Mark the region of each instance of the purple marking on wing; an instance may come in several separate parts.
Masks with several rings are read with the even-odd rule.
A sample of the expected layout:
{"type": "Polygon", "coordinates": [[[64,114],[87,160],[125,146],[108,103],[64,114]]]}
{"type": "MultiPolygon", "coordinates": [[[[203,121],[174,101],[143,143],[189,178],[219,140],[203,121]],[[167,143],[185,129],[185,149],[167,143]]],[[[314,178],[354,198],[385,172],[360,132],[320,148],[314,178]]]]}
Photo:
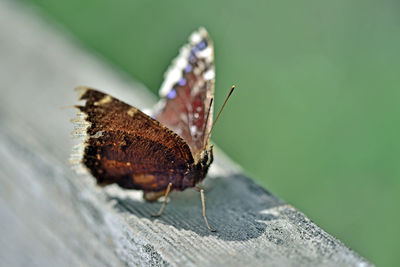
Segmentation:
{"type": "Polygon", "coordinates": [[[186,84],[187,80],[185,78],[181,78],[178,82],[179,87],[180,86],[184,86],[186,84]]]}
{"type": "Polygon", "coordinates": [[[167,95],[167,98],[172,99],[176,97],[177,95],[176,91],[173,87],[173,89],[171,89],[167,95]]]}
{"type": "Polygon", "coordinates": [[[205,42],[204,40],[200,42],[196,47],[198,50],[202,50],[206,48],[207,46],[206,40],[205,42]]]}
{"type": "Polygon", "coordinates": [[[197,46],[195,47],[191,50],[192,54],[196,54],[197,52],[201,50],[201,48],[200,50],[197,46]]]}
{"type": "Polygon", "coordinates": [[[192,65],[191,66],[190,64],[186,66],[184,70],[185,73],[191,72],[193,68],[192,65]]]}

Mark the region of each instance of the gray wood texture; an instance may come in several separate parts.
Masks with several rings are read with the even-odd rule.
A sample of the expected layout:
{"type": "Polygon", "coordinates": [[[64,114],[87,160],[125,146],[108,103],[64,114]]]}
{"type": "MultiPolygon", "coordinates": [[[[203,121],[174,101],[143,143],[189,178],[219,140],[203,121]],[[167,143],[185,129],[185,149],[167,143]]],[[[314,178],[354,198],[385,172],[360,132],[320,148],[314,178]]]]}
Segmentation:
{"type": "Polygon", "coordinates": [[[74,141],[69,138],[73,126],[68,120],[74,116],[75,110],[61,107],[76,104],[76,95],[72,88],[78,85],[89,85],[103,90],[140,108],[149,108],[156,100],[143,86],[118,73],[101,59],[88,53],[69,37],[40,19],[34,11],[7,1],[0,0],[0,266],[233,266],[367,266],[372,265],[314,224],[303,214],[255,184],[242,173],[241,169],[217,149],[215,155],[216,160],[204,185],[206,192],[207,211],[210,224],[219,231],[213,234],[205,227],[201,212],[200,196],[195,190],[173,193],[162,217],[156,219],[151,217],[160,207],[160,203],[147,203],[142,200],[142,193],[138,191],[126,191],[114,186],[103,188],[97,187],[90,175],[78,175],[66,164],[74,141]]]}

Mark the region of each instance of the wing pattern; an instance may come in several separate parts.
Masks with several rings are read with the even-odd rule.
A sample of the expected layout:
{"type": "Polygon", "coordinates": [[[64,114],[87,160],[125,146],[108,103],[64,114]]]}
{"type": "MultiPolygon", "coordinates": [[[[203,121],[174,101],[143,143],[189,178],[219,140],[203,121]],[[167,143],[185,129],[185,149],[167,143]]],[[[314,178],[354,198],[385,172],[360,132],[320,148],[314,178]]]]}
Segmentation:
{"type": "Polygon", "coordinates": [[[205,29],[201,28],[190,36],[188,45],[183,46],[178,57],[174,60],[172,65],[165,74],[165,80],[160,90],[160,95],[162,98],[158,106],[155,118],[164,125],[178,134],[186,141],[190,148],[196,162],[209,140],[206,140],[212,123],[212,115],[213,109],[209,107],[210,101],[214,94],[214,78],[215,74],[214,65],[213,44],[208,34],[205,29]],[[207,114],[210,109],[210,115],[207,114]]]}

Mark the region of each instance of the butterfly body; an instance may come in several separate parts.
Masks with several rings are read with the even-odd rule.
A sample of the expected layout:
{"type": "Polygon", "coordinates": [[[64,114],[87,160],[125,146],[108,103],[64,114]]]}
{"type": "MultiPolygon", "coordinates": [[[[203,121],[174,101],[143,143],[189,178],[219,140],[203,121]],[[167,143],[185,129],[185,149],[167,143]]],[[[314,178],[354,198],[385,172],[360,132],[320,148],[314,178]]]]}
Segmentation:
{"type": "Polygon", "coordinates": [[[212,146],[208,145],[213,111],[210,100],[213,96],[214,90],[214,67],[212,42],[204,28],[191,34],[189,43],[181,49],[180,55],[176,59],[166,74],[165,80],[160,91],[161,99],[154,114],[154,119],[137,109],[111,96],[91,88],[79,87],[80,99],[86,101],[83,106],[75,106],[79,109],[78,119],[76,119],[78,136],[83,132],[84,140],[74,157],[96,178],[98,184],[103,186],[115,183],[123,188],[144,190],[144,199],[152,201],[163,195],[167,189],[181,191],[195,186],[205,178],[210,165],[213,160],[212,146]]]}

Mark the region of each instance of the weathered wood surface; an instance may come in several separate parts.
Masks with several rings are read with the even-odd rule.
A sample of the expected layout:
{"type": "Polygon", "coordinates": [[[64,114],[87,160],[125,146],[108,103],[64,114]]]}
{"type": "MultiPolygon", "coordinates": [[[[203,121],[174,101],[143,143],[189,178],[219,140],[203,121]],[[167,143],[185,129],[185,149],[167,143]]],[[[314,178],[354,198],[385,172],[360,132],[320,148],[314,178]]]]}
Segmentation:
{"type": "Polygon", "coordinates": [[[150,107],[154,100],[142,86],[115,72],[107,66],[52,29],[32,13],[7,1],[1,0],[0,5],[0,266],[111,266],[138,265],[209,266],[213,265],[228,266],[256,265],[271,266],[369,266],[370,264],[317,226],[301,213],[253,183],[225,156],[217,150],[216,159],[206,183],[207,210],[210,223],[219,231],[213,234],[205,227],[201,214],[200,195],[192,190],[172,194],[164,215],[156,220],[150,216],[159,209],[160,203],[145,203],[141,197],[141,191],[124,191],[116,187],[98,188],[91,177],[75,175],[66,162],[73,142],[69,136],[72,126],[69,122],[75,111],[59,108],[75,103],[76,96],[72,89],[77,85],[90,85],[107,91],[140,108],[150,107]]]}

